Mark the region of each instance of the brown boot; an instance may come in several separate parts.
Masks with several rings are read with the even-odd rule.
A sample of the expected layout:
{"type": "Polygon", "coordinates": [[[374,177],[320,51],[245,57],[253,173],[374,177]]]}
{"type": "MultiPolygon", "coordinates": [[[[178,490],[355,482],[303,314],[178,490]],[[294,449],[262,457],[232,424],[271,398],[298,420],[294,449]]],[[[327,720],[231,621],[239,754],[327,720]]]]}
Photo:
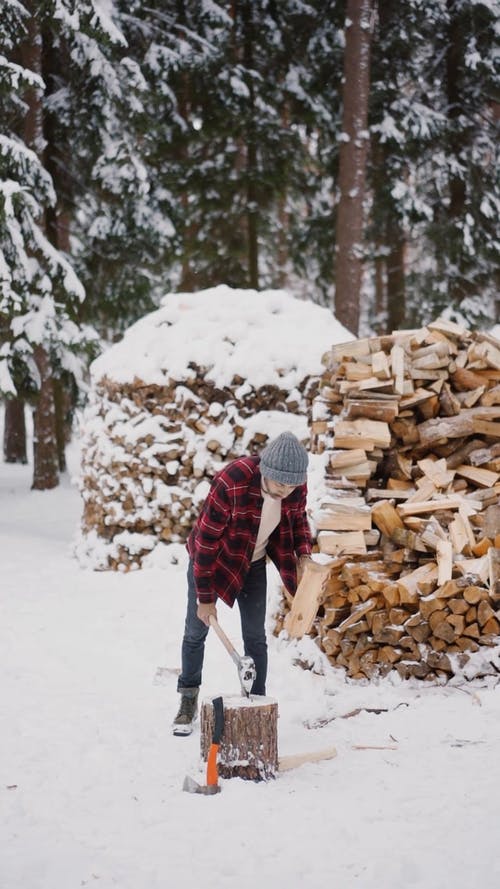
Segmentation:
{"type": "Polygon", "coordinates": [[[196,719],[198,710],[198,700],[199,688],[186,688],[181,690],[181,699],[179,709],[172,726],[174,735],[179,736],[186,736],[191,734],[193,730],[193,724],[196,719]]]}

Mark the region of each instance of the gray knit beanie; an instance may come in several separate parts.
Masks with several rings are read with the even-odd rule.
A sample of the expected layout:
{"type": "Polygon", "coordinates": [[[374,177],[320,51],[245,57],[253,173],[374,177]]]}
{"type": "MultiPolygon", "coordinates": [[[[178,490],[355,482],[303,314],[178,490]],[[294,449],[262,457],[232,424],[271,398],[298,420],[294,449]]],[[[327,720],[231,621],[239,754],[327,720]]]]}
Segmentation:
{"type": "Polygon", "coordinates": [[[262,476],[279,483],[286,485],[300,485],[305,483],[307,477],[308,455],[306,450],[293,433],[289,432],[283,432],[266,446],[261,454],[260,468],[262,476]]]}

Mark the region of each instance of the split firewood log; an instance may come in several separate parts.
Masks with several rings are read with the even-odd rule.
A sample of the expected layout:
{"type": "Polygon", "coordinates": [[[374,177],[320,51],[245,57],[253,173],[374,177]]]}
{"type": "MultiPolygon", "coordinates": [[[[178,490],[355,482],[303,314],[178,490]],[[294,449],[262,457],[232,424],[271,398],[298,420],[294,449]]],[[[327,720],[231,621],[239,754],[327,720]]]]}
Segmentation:
{"type": "Polygon", "coordinates": [[[472,333],[463,326],[439,319],[423,328],[333,346],[325,361],[325,379],[335,411],[326,409],[318,444],[327,457],[325,483],[329,493],[313,512],[320,550],[338,554],[344,538],[349,560],[335,574],[335,591],[323,598],[309,632],[334,665],[343,667],[354,679],[383,675],[396,667],[403,677],[446,678],[466,666],[471,676],[471,657],[483,647],[499,646],[500,612],[500,342],[489,334],[472,333]],[[381,566],[371,560],[378,547],[384,556],[381,566]],[[380,537],[371,544],[368,537],[376,530],[380,537]],[[359,477],[348,469],[359,465],[359,477]]]}

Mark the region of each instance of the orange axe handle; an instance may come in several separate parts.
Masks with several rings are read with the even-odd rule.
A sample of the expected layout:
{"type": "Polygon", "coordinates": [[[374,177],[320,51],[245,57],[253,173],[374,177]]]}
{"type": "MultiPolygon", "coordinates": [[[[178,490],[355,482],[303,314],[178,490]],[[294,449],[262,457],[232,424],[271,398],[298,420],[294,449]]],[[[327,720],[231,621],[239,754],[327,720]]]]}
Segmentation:
{"type": "Polygon", "coordinates": [[[209,749],[207,761],[207,771],[206,780],[207,786],[218,785],[218,772],[217,757],[220,744],[212,743],[209,749]]]}
{"type": "Polygon", "coordinates": [[[212,736],[212,742],[208,751],[207,764],[207,786],[213,786],[218,784],[218,774],[217,757],[224,725],[224,717],[223,698],[219,697],[212,700],[214,712],[214,726],[212,736]]]}

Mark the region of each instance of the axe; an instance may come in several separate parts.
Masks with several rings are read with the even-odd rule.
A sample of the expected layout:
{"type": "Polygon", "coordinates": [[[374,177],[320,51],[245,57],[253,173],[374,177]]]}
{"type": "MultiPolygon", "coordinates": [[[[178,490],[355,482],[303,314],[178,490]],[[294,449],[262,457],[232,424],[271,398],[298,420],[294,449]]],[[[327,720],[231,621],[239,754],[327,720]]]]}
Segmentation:
{"type": "Polygon", "coordinates": [[[205,795],[212,795],[218,793],[221,789],[218,783],[218,777],[217,756],[224,725],[224,718],[223,697],[218,697],[212,700],[214,712],[214,725],[212,735],[212,741],[208,753],[207,762],[206,785],[201,785],[188,775],[184,778],[183,791],[205,795]]]}
{"type": "Polygon", "coordinates": [[[237,666],[238,676],[240,681],[242,696],[249,697],[252,686],[256,677],[256,670],[254,660],[248,656],[240,656],[220,626],[215,616],[212,613],[209,618],[209,622],[222,642],[224,646],[237,666]]]}

